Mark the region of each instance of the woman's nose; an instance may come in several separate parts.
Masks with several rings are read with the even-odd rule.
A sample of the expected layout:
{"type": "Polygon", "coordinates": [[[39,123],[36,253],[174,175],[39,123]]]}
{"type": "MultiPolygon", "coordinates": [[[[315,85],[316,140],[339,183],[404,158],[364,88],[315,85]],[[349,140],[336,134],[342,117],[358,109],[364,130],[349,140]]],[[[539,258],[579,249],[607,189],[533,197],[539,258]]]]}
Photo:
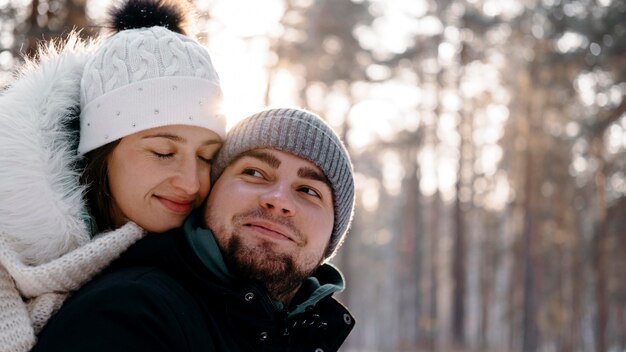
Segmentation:
{"type": "Polygon", "coordinates": [[[199,170],[196,164],[195,160],[191,161],[188,161],[181,165],[177,175],[174,178],[172,183],[174,187],[178,188],[182,190],[187,194],[194,194],[199,193],[201,184],[199,174],[199,170]]]}

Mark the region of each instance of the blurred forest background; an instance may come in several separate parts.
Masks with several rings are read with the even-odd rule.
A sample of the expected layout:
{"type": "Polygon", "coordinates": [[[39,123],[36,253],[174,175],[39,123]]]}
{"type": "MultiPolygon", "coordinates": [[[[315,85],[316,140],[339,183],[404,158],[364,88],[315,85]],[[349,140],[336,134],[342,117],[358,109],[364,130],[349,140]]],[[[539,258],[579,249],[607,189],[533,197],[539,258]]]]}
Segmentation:
{"type": "MultiPolygon", "coordinates": [[[[200,38],[212,52],[234,120],[265,105],[294,104],[319,112],[337,129],[349,146],[357,174],[357,211],[349,237],[334,261],[343,271],[349,284],[340,298],[356,315],[358,324],[341,351],[626,351],[626,0],[265,0],[198,0],[200,38]]],[[[82,36],[97,35],[107,1],[101,0],[0,0],[0,87],[10,83],[12,72],[42,39],[63,37],[73,28],[83,28],[82,36]]]]}

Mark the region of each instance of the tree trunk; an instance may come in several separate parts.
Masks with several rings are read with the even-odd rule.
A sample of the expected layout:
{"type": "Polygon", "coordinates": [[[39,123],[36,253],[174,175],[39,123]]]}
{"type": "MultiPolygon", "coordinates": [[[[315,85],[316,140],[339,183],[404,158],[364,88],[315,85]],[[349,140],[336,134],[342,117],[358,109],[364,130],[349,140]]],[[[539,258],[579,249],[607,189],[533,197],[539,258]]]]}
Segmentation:
{"type": "Polygon", "coordinates": [[[397,250],[398,256],[397,267],[400,298],[399,303],[399,347],[404,350],[411,350],[416,348],[420,332],[419,320],[421,304],[420,290],[422,279],[422,248],[420,232],[420,201],[419,184],[416,147],[408,147],[406,158],[408,174],[404,185],[405,203],[402,209],[400,233],[397,250]]]}
{"type": "Polygon", "coordinates": [[[438,316],[438,287],[439,277],[438,273],[439,269],[438,261],[440,260],[438,255],[439,249],[439,243],[440,224],[442,205],[440,194],[437,190],[432,197],[431,209],[430,246],[430,270],[429,275],[430,286],[429,295],[430,299],[428,324],[430,329],[428,344],[430,351],[438,351],[438,336],[437,331],[440,326],[438,316]]]}
{"type": "Polygon", "coordinates": [[[596,348],[597,352],[604,352],[607,350],[606,341],[606,329],[608,317],[607,286],[607,269],[606,265],[607,245],[607,213],[605,175],[605,160],[603,154],[603,137],[596,137],[592,142],[593,153],[598,163],[598,167],[595,176],[596,190],[597,194],[598,218],[597,231],[595,236],[596,250],[594,264],[594,269],[596,277],[596,301],[597,317],[596,348]]]}
{"type": "Polygon", "coordinates": [[[453,273],[452,312],[452,331],[454,343],[458,347],[464,346],[465,324],[466,269],[466,231],[465,217],[462,197],[463,179],[463,169],[465,162],[465,151],[467,148],[467,143],[465,130],[467,122],[463,116],[459,128],[461,139],[459,150],[459,163],[456,186],[456,195],[454,207],[454,222],[453,265],[453,273]]]}
{"type": "Polygon", "coordinates": [[[523,78],[521,85],[521,92],[526,94],[527,100],[527,111],[522,121],[520,130],[521,136],[526,142],[524,153],[524,165],[523,169],[524,175],[523,227],[521,236],[522,244],[523,282],[523,292],[522,351],[527,352],[536,351],[538,346],[537,313],[537,302],[535,244],[535,221],[534,216],[535,212],[534,203],[535,189],[533,168],[534,158],[533,152],[537,139],[531,131],[533,127],[532,119],[538,109],[533,109],[534,97],[530,89],[530,83],[532,78],[537,76],[532,68],[523,78]]]}

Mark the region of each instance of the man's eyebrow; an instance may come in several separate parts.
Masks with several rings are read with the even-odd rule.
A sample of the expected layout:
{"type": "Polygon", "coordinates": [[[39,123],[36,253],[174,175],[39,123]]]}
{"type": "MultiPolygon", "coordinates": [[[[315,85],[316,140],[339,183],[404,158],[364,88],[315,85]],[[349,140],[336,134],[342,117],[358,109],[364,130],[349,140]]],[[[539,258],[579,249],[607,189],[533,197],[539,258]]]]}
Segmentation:
{"type": "MultiPolygon", "coordinates": [[[[272,168],[276,169],[281,165],[281,161],[269,152],[257,150],[249,150],[241,154],[236,158],[239,159],[245,157],[251,157],[266,163],[272,168]]],[[[322,182],[329,186],[332,189],[330,181],[328,179],[322,172],[310,167],[302,167],[298,169],[298,176],[304,178],[308,179],[322,182]]]]}
{"type": "Polygon", "coordinates": [[[272,154],[268,152],[256,150],[249,150],[239,155],[238,159],[245,157],[251,157],[259,160],[267,164],[271,167],[276,169],[281,165],[281,161],[272,154]]]}
{"type": "Polygon", "coordinates": [[[324,174],[317,170],[309,167],[303,167],[299,169],[298,170],[298,176],[304,178],[322,182],[329,186],[332,190],[331,184],[327,177],[324,174]]]}

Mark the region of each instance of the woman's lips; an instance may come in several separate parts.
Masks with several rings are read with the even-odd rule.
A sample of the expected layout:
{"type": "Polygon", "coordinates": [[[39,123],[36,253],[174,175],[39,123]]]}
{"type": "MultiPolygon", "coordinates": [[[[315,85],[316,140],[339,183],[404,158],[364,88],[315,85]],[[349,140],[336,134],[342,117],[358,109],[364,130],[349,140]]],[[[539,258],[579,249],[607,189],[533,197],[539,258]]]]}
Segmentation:
{"type": "Polygon", "coordinates": [[[157,196],[157,198],[166,208],[175,213],[182,214],[186,214],[190,212],[192,208],[192,201],[185,201],[173,200],[168,198],[162,197],[157,196]]]}

